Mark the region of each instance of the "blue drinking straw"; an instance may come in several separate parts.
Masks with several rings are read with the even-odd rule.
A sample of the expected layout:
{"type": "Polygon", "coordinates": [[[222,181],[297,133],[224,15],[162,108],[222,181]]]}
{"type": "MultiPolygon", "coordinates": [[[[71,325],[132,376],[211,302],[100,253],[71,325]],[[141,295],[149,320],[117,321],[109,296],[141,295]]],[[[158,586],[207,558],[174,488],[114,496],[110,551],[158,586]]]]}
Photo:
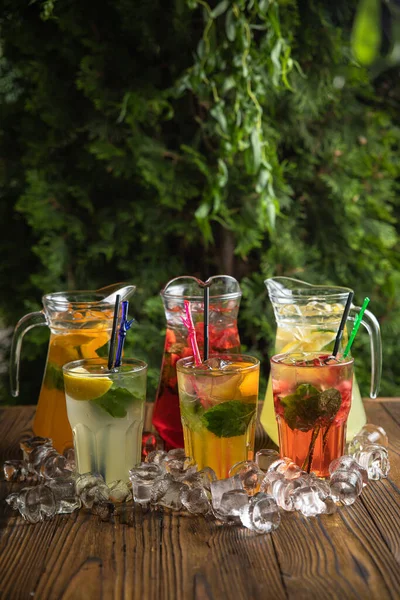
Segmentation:
{"type": "Polygon", "coordinates": [[[114,367],[117,367],[121,366],[122,353],[125,340],[127,332],[131,327],[134,320],[133,318],[128,322],[127,318],[129,303],[129,301],[122,301],[122,309],[121,320],[118,335],[118,344],[115,361],[114,367]]]}

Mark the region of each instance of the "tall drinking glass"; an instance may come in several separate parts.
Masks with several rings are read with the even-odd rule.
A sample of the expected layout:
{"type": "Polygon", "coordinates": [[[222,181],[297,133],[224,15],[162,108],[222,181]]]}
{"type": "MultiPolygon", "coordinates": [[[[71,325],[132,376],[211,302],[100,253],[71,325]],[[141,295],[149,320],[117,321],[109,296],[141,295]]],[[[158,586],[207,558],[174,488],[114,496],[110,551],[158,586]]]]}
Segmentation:
{"type": "Polygon", "coordinates": [[[186,454],[194,459],[200,469],[207,466],[213,468],[219,480],[228,477],[229,470],[236,462],[253,459],[256,414],[259,382],[259,360],[250,356],[235,354],[214,356],[199,366],[195,366],[193,357],[180,359],[177,363],[177,370],[180,406],[186,454]]]}
{"type": "Polygon", "coordinates": [[[343,455],[346,435],[346,425],[351,404],[353,368],[353,358],[333,357],[316,352],[297,352],[277,355],[271,358],[271,371],[275,413],[278,426],[280,454],[290,458],[306,471],[311,471],[322,477],[329,476],[329,465],[331,461],[343,455]]]}
{"type": "Polygon", "coordinates": [[[98,358],[75,361],[66,364],[63,369],[68,419],[72,428],[77,468],[78,473],[97,472],[102,475],[107,483],[117,480],[127,481],[129,470],[141,461],[141,440],[144,418],[144,408],[146,388],[147,364],[142,361],[130,358],[123,359],[121,366],[111,370],[107,369],[107,360],[98,358]]]}

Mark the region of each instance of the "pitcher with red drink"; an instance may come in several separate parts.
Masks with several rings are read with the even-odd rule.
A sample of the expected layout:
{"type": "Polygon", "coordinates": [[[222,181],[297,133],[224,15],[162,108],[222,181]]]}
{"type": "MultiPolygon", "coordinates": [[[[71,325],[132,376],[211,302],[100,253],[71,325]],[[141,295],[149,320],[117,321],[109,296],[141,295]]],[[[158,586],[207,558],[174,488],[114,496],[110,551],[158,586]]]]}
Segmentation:
{"type": "MultiPolygon", "coordinates": [[[[203,357],[204,335],[203,331],[204,319],[203,282],[193,276],[181,276],[170,281],[161,292],[165,310],[167,325],[164,351],[159,385],[153,415],[153,423],[168,448],[183,447],[183,436],[179,405],[176,365],[178,359],[191,356],[192,352],[187,329],[182,320],[185,314],[184,301],[189,300],[199,348],[203,357]]],[[[209,321],[209,354],[240,353],[240,342],[237,324],[237,319],[241,296],[241,292],[238,282],[232,276],[218,275],[209,278],[210,290],[209,321]]]]}

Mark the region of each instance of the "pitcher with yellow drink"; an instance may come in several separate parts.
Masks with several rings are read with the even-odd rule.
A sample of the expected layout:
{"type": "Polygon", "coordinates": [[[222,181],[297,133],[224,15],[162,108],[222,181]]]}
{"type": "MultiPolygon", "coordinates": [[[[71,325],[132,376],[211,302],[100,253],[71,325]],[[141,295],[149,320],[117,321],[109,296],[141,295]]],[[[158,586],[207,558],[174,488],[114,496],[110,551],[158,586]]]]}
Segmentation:
{"type": "MultiPolygon", "coordinates": [[[[285,277],[274,277],[264,281],[273,306],[277,327],[275,346],[275,354],[318,351],[331,352],[350,289],[336,286],[315,286],[299,280],[285,277]]],[[[371,379],[370,398],[376,398],[379,388],[382,364],[381,337],[379,323],[373,314],[367,310],[364,314],[361,322],[369,333],[371,348],[371,379]]],[[[347,440],[352,439],[367,421],[358,384],[354,377],[351,408],[347,423],[347,440]]],[[[271,378],[270,376],[260,421],[273,442],[278,443],[278,433],[274,410],[271,378]]],[[[352,305],[348,320],[353,321],[360,311],[359,307],[352,305]]],[[[339,352],[343,351],[347,343],[347,332],[345,328],[339,352]]]]}

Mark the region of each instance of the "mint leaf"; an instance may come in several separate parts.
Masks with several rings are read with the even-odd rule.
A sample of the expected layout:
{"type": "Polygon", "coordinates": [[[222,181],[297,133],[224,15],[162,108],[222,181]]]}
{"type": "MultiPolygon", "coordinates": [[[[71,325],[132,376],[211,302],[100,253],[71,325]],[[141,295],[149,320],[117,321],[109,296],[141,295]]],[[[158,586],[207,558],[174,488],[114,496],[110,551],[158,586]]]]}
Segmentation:
{"type": "Polygon", "coordinates": [[[320,416],[328,421],[332,421],[336,415],[341,405],[342,398],[340,392],[334,388],[330,388],[325,390],[320,394],[319,401],[320,416]]]}
{"type": "Polygon", "coordinates": [[[96,404],[99,406],[114,418],[124,418],[127,414],[127,409],[136,401],[144,402],[144,398],[140,398],[136,396],[131,392],[125,388],[118,387],[116,388],[112,388],[102,396],[96,399],[89,401],[96,404]]]}
{"type": "Polygon", "coordinates": [[[204,413],[202,419],[204,426],[211,432],[218,437],[233,437],[243,435],[246,431],[248,426],[256,411],[256,404],[252,404],[244,403],[238,400],[231,400],[233,401],[224,402],[211,408],[204,413]]]}
{"type": "Polygon", "coordinates": [[[303,431],[308,431],[319,425],[325,425],[333,420],[341,404],[341,395],[339,391],[333,388],[321,392],[312,385],[307,383],[299,385],[294,393],[280,399],[280,401],[284,409],[284,418],[286,422],[291,429],[297,429],[303,431]]]}
{"type": "Polygon", "coordinates": [[[60,391],[64,391],[64,386],[63,373],[62,368],[54,363],[49,362],[46,367],[44,379],[44,385],[49,389],[56,389],[60,391]]]}
{"type": "Polygon", "coordinates": [[[96,349],[96,353],[98,357],[104,358],[108,358],[109,348],[109,342],[106,342],[104,345],[96,349]]]}

